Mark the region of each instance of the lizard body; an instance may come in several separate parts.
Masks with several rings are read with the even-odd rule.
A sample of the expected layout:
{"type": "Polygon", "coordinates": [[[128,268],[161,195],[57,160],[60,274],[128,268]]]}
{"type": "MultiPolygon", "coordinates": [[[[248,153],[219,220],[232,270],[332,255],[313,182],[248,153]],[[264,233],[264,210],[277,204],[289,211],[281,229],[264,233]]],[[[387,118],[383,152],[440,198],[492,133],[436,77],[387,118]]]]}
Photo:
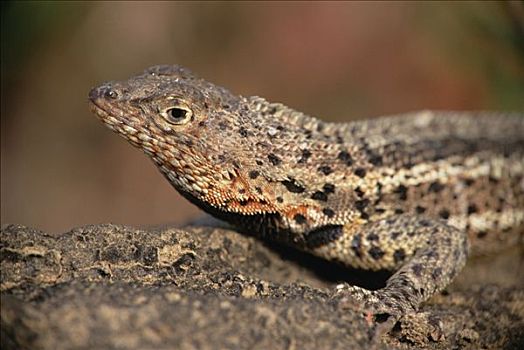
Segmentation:
{"type": "Polygon", "coordinates": [[[188,70],[178,66],[156,66],[126,81],[107,83],[90,91],[91,108],[104,123],[150,156],[170,183],[184,196],[206,211],[262,238],[281,242],[321,257],[354,267],[373,270],[387,269],[396,271],[381,290],[370,291],[354,286],[347,287],[344,292],[365,306],[379,312],[402,314],[416,310],[419,304],[446,286],[464,266],[470,245],[473,253],[495,251],[520,241],[524,230],[524,116],[515,114],[433,112],[427,111],[342,124],[324,122],[277,103],[271,103],[259,97],[242,97],[197,77],[188,70]]]}

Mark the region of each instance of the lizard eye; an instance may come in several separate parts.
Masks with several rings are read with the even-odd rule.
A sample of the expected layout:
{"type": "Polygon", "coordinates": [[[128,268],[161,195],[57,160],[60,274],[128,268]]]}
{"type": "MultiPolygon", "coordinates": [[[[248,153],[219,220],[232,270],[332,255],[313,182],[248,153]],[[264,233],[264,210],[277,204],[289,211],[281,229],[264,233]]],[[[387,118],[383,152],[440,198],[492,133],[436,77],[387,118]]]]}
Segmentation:
{"type": "Polygon", "coordinates": [[[189,108],[182,106],[174,106],[176,107],[171,107],[164,110],[161,114],[169,123],[177,125],[181,125],[185,124],[191,120],[193,116],[193,112],[189,108]]]}

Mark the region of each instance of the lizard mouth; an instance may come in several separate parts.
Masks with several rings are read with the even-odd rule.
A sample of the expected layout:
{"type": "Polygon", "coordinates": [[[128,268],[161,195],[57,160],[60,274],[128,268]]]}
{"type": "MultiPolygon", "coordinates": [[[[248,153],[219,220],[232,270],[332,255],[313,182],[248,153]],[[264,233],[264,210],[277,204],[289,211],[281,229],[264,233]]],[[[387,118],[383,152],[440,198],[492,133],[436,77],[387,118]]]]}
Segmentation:
{"type": "Polygon", "coordinates": [[[89,102],[89,106],[91,111],[98,117],[104,121],[109,115],[104,108],[103,108],[95,101],[90,99],[89,102]]]}
{"type": "Polygon", "coordinates": [[[111,96],[111,89],[105,85],[100,87],[94,88],[89,92],[89,105],[90,109],[97,117],[101,121],[111,130],[128,140],[135,146],[140,148],[142,146],[140,140],[132,136],[129,131],[130,129],[135,133],[137,133],[135,129],[130,128],[130,124],[128,119],[124,117],[125,115],[124,111],[118,106],[115,98],[111,96]]]}
{"type": "Polygon", "coordinates": [[[134,146],[145,151],[150,154],[157,152],[156,148],[151,142],[151,136],[149,130],[143,127],[141,120],[133,116],[133,110],[119,100],[115,90],[112,89],[110,85],[104,85],[94,88],[90,92],[88,101],[90,109],[97,117],[101,121],[111,130],[130,142],[134,146]]]}

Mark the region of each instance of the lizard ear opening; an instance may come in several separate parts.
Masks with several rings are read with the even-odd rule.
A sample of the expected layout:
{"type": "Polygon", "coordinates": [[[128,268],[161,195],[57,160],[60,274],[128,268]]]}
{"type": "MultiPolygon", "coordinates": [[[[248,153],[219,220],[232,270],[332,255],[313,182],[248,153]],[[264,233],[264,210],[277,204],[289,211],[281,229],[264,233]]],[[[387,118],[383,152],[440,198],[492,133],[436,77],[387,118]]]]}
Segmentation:
{"type": "Polygon", "coordinates": [[[174,106],[168,108],[161,112],[162,117],[170,124],[178,125],[182,125],[187,123],[193,119],[193,114],[192,110],[184,106],[174,106]]]}

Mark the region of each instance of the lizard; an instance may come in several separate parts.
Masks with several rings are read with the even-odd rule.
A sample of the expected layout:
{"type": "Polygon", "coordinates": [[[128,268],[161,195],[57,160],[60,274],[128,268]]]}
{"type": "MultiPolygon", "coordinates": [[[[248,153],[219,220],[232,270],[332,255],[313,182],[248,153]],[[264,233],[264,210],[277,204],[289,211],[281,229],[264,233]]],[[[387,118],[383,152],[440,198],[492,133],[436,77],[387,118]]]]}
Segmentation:
{"type": "Polygon", "coordinates": [[[184,67],[163,65],[153,67],[124,81],[104,83],[89,92],[90,108],[104,124],[147,154],[174,188],[191,202],[210,214],[260,238],[285,244],[325,259],[351,267],[368,270],[389,270],[393,272],[382,289],[372,290],[346,285],[340,289],[345,298],[373,314],[400,315],[416,312],[422,303],[445,288],[463,268],[469,254],[483,254],[521,243],[524,230],[524,115],[519,113],[422,111],[344,123],[329,123],[257,96],[243,97],[198,77],[184,67]]]}

